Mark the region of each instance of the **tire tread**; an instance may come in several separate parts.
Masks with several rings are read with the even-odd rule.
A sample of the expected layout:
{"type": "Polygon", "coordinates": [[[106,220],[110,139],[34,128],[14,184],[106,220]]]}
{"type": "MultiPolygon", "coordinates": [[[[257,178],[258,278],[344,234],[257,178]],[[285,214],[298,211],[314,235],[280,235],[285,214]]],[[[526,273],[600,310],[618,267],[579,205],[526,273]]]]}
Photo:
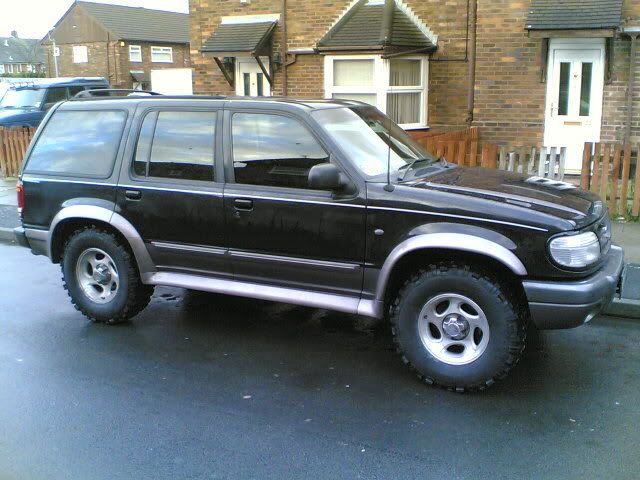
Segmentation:
{"type": "Polygon", "coordinates": [[[472,269],[469,265],[459,264],[454,261],[448,261],[430,265],[418,270],[404,282],[391,304],[389,310],[389,317],[394,347],[404,363],[426,384],[461,393],[482,391],[505,377],[518,362],[525,348],[527,327],[528,313],[524,303],[513,292],[506,288],[489,273],[480,269],[472,269]],[[465,275],[471,276],[474,280],[486,283],[504,307],[510,310],[516,318],[524,319],[525,321],[517,322],[511,330],[510,346],[508,356],[501,369],[492,376],[481,382],[456,385],[444,385],[437,382],[437,380],[419,372],[404,353],[398,337],[398,328],[400,304],[402,300],[407,294],[409,290],[427,278],[449,274],[454,271],[461,272],[465,275]]]}

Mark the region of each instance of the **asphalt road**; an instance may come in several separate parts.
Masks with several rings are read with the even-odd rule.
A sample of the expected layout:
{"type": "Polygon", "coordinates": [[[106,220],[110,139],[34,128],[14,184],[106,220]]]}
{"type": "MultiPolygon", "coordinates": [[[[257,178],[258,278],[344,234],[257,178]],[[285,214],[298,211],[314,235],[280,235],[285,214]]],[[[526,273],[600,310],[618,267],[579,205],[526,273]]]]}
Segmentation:
{"type": "Polygon", "coordinates": [[[402,366],[378,324],[367,319],[305,308],[158,288],[151,306],[129,324],[113,327],[90,324],[71,307],[61,286],[59,268],[17,246],[0,244],[0,479],[148,479],[245,478],[266,479],[539,478],[552,479],[639,478],[640,453],[640,322],[603,317],[580,329],[542,333],[508,379],[481,394],[460,395],[424,386],[402,366]]]}

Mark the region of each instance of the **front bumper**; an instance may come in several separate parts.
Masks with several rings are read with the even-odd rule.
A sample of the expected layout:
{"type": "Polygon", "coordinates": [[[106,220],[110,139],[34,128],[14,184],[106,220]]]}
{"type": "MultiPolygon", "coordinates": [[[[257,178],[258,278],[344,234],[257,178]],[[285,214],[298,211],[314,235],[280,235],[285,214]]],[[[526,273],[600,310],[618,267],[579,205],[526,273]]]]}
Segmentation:
{"type": "Polygon", "coordinates": [[[601,269],[590,277],[572,282],[560,282],[525,280],[523,285],[528,301],[532,322],[540,329],[559,329],[576,327],[589,321],[604,309],[614,297],[624,265],[624,256],[623,249],[617,246],[611,246],[610,250],[601,269]]]}

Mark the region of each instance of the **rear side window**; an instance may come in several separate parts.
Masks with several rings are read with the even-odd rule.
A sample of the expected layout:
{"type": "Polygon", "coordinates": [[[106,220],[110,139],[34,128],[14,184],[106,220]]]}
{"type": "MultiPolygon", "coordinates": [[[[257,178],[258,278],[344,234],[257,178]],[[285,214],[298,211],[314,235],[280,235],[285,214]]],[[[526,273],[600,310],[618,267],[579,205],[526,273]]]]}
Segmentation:
{"type": "Polygon", "coordinates": [[[67,91],[66,87],[55,87],[48,89],[47,96],[45,102],[48,104],[54,104],[60,101],[67,100],[67,91]]]}
{"type": "Polygon", "coordinates": [[[214,152],[215,130],[217,113],[209,111],[161,111],[147,114],[142,125],[137,145],[133,168],[136,175],[143,176],[174,179],[212,181],[214,177],[214,152]]]}
{"type": "Polygon", "coordinates": [[[24,172],[60,174],[105,178],[111,174],[121,139],[126,118],[126,111],[57,111],[49,120],[32,151],[24,172]]]}

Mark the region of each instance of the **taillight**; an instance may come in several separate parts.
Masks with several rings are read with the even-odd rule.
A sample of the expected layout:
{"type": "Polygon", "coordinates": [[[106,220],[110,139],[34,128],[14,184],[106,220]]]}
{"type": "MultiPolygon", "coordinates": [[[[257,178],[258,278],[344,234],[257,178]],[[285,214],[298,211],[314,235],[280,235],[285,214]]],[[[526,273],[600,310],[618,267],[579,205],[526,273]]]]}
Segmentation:
{"type": "Polygon", "coordinates": [[[16,185],[18,208],[19,213],[23,213],[22,212],[25,206],[25,195],[23,183],[19,180],[16,185]]]}

